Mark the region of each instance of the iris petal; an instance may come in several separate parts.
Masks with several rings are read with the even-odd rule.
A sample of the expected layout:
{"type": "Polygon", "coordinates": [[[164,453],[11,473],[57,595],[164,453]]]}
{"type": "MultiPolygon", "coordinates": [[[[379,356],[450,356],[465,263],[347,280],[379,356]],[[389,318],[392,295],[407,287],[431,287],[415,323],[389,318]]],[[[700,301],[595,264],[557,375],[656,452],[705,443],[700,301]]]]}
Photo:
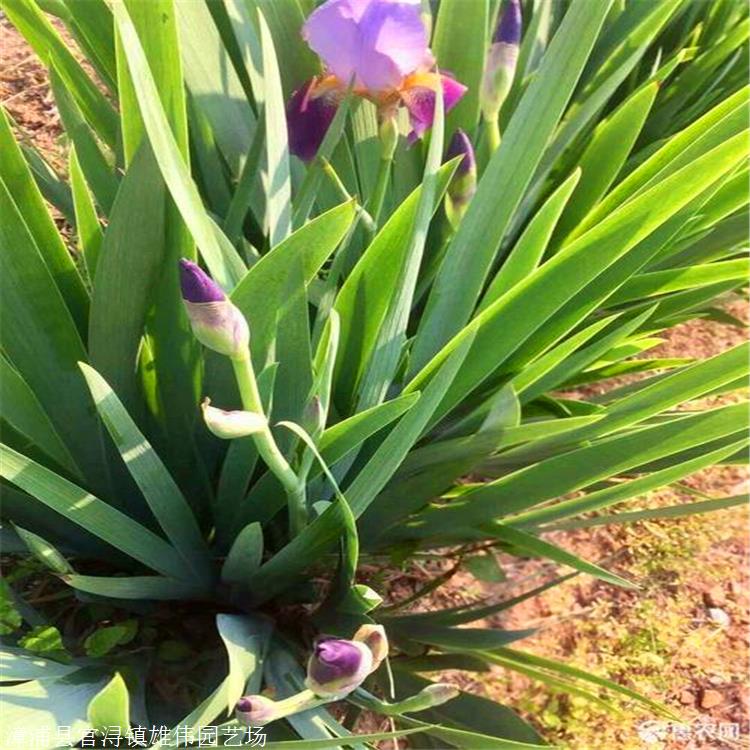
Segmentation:
{"type": "MultiPolygon", "coordinates": [[[[401,91],[401,98],[409,113],[412,130],[408,137],[410,144],[420,138],[433,123],[436,85],[432,82],[437,74],[424,74],[413,77],[413,81],[401,91]]],[[[467,89],[464,85],[447,75],[441,75],[440,78],[442,86],[444,109],[447,113],[461,98],[467,89]]]]}
{"type": "Polygon", "coordinates": [[[314,158],[335,115],[338,105],[337,92],[322,84],[314,77],[294,93],[288,103],[286,112],[290,152],[304,161],[309,161],[314,158]]]}

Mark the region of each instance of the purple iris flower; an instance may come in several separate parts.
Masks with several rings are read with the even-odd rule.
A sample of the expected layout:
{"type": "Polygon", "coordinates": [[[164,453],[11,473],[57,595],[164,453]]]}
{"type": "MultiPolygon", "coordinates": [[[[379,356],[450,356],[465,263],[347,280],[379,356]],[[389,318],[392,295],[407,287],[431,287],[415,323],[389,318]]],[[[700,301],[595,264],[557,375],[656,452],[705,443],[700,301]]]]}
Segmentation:
{"type": "Polygon", "coordinates": [[[355,94],[371,100],[378,107],[382,120],[391,117],[399,106],[405,106],[409,112],[412,129],[410,140],[419,139],[432,124],[436,92],[442,89],[446,111],[456,104],[467,88],[449,76],[433,72],[434,59],[428,45],[428,36],[421,17],[419,0],[328,0],[310,15],[303,28],[303,36],[325,65],[326,75],[313,79],[292,95],[287,112],[291,152],[306,160],[313,158],[335,113],[335,107],[352,81],[355,94]]]}
{"type": "Polygon", "coordinates": [[[304,25],[303,36],[311,47],[322,59],[331,73],[346,84],[354,77],[355,88],[362,88],[374,93],[397,89],[405,76],[420,68],[430,68],[434,63],[428,47],[427,35],[421,17],[419,3],[400,2],[393,0],[329,0],[312,13],[304,25]]]}

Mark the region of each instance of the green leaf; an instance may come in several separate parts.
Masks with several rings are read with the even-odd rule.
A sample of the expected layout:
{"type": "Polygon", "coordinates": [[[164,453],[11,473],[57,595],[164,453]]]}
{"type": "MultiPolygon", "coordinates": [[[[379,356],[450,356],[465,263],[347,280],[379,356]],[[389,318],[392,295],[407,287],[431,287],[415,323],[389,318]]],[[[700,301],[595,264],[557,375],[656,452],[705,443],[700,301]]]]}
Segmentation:
{"type": "Polygon", "coordinates": [[[181,579],[152,576],[123,576],[119,577],[91,576],[72,574],[63,577],[64,581],[73,588],[91,594],[111,599],[162,600],[182,600],[199,599],[206,594],[195,583],[181,579]]]}
{"type": "Polygon", "coordinates": [[[549,139],[572,93],[611,3],[605,0],[594,5],[584,0],[574,0],[554,38],[540,68],[515,111],[499,147],[487,167],[465,217],[449,246],[436,279],[417,333],[410,361],[410,372],[415,373],[425,366],[447,341],[462,328],[470,316],[514,212],[548,144],[549,139]],[[496,197],[503,194],[503,200],[499,205],[496,197]]]}
{"type": "MultiPolygon", "coordinates": [[[[333,749],[343,747],[360,747],[361,743],[393,740],[413,734],[419,730],[410,729],[397,731],[374,733],[369,733],[325,739],[308,739],[284,741],[271,741],[264,745],[270,750],[325,750],[329,748],[333,749]]],[[[519,750],[522,750],[524,746],[519,746],[519,750]]]]}
{"type": "Polygon", "coordinates": [[[509,522],[516,526],[537,526],[584,513],[601,509],[670,484],[709,466],[720,463],[743,447],[745,441],[735,441],[726,446],[703,453],[696,458],[692,458],[677,464],[633,480],[587,493],[581,497],[561,501],[551,506],[528,511],[512,518],[509,522]]]}
{"type": "Polygon", "coordinates": [[[118,189],[118,181],[116,172],[101,149],[94,133],[84,118],[67,88],[54,68],[50,72],[50,83],[66,134],[71,142],[71,149],[75,150],[82,172],[91,188],[103,212],[108,216],[118,189]]]}
{"type": "MultiPolygon", "coordinates": [[[[436,726],[424,728],[424,732],[453,745],[452,740],[459,740],[454,744],[459,747],[471,748],[488,747],[500,747],[503,741],[515,743],[528,743],[532,746],[542,746],[542,739],[532,726],[521,719],[512,709],[498,703],[468,692],[462,692],[457,698],[423,713],[420,718],[436,726]],[[443,735],[440,729],[449,726],[455,728],[455,734],[451,735],[450,731],[443,735]],[[498,745],[490,744],[492,738],[498,745]]],[[[399,666],[400,659],[393,662],[398,697],[425,688],[430,682],[399,666]]]]}
{"type": "Polygon", "coordinates": [[[585,218],[567,239],[571,241],[588,231],[629,199],[641,194],[658,181],[664,179],[697,159],[729,138],[747,127],[745,115],[749,90],[745,88],[728,97],[689,126],[669,139],[653,154],[623,179],[585,218]]]}
{"type": "MultiPolygon", "coordinates": [[[[0,652],[0,682],[15,682],[29,680],[54,680],[69,674],[77,669],[75,665],[62,664],[19,649],[3,648],[0,652]]],[[[0,692],[0,701],[3,699],[0,692]]]]}
{"type": "Polygon", "coordinates": [[[289,267],[297,258],[301,264],[305,284],[309,284],[345,235],[354,217],[354,207],[352,203],[345,203],[324,213],[298,230],[264,256],[252,266],[233,292],[231,298],[247,318],[252,332],[251,345],[254,361],[262,367],[267,363],[268,355],[277,333],[276,328],[278,311],[284,307],[285,295],[288,291],[289,267]]]}
{"type": "Polygon", "coordinates": [[[79,363],[98,411],[130,473],[140,489],[157,521],[174,547],[181,554],[187,569],[183,572],[182,577],[196,576],[197,581],[207,584],[211,578],[210,560],[207,547],[192,511],[175,482],[149,443],[128,414],[120,401],[104,379],[92,367],[79,363]]]}
{"type": "Polygon", "coordinates": [[[255,571],[261,564],[263,552],[263,534],[261,525],[257,523],[250,523],[237,535],[222,568],[221,577],[224,582],[235,585],[243,586],[247,576],[255,571]]]}
{"type": "Polygon", "coordinates": [[[94,278],[103,238],[103,232],[97,215],[93,197],[90,192],[74,147],[72,147],[69,156],[69,171],[74,204],[77,240],[77,247],[82,256],[90,278],[94,278]]]}
{"type": "Polygon", "coordinates": [[[225,290],[230,291],[244,275],[245,266],[238,254],[226,252],[231,243],[221,243],[217,238],[218,230],[205,211],[199,194],[181,154],[159,98],[158,91],[142,46],[125,5],[117,4],[112,8],[120,35],[145,129],[152,147],[153,152],[172,197],[209,268],[213,277],[225,290]]]}
{"type": "Polygon", "coordinates": [[[536,270],[541,261],[559,218],[566,206],[581,177],[581,169],[576,169],[555,191],[537,212],[527,226],[488,288],[478,308],[478,312],[482,311],[536,270]]]}
{"type": "Polygon", "coordinates": [[[88,707],[88,719],[91,726],[96,732],[104,734],[109,729],[116,731],[126,737],[130,728],[130,697],[126,684],[119,672],[116,672],[108,684],[90,700],[88,707]]]}
{"type": "Polygon", "coordinates": [[[248,576],[245,582],[246,589],[252,593],[253,604],[257,606],[273,598],[297,581],[302,572],[319,562],[322,555],[329,552],[337,540],[345,533],[347,509],[344,504],[335,501],[322,514],[303,529],[299,534],[259,568],[248,576]]]}
{"type": "Polygon", "coordinates": [[[154,302],[154,290],[162,272],[165,248],[164,234],[165,226],[163,187],[157,166],[149,147],[146,143],[134,157],[118,191],[102,243],[100,256],[93,279],[93,294],[88,338],[91,363],[108,381],[133,413],[140,416],[142,408],[137,362],[147,315],[154,302]]]}
{"type": "Polygon", "coordinates": [[[259,669],[262,657],[262,633],[255,618],[239,615],[219,614],[216,618],[217,629],[227,651],[229,666],[227,677],[225,682],[226,708],[227,712],[233,711],[239,699],[245,692],[245,686],[249,676],[259,669]]]}
{"type": "Polygon", "coordinates": [[[132,638],[131,628],[124,624],[115,625],[99,628],[89,635],[85,640],[83,645],[87,656],[98,658],[105,655],[122,643],[125,643],[132,638]]]}
{"type": "Polygon", "coordinates": [[[523,666],[529,665],[535,668],[562,675],[566,678],[583,681],[630,699],[636,701],[654,711],[659,715],[674,718],[674,714],[662,704],[646,697],[635,691],[602,677],[557,661],[547,659],[528,653],[502,647],[485,656],[494,663],[513,669],[523,666]]]}
{"type": "Polygon", "coordinates": [[[5,357],[0,356],[0,382],[2,382],[2,417],[16,431],[28,438],[29,442],[43,451],[61,466],[80,478],[81,472],[34,393],[18,372],[5,357]]]}
{"type": "MultiPolygon", "coordinates": [[[[212,132],[219,153],[233,176],[239,175],[251,149],[251,144],[258,140],[258,123],[255,115],[207,4],[202,2],[176,2],[174,8],[179,30],[180,50],[184,72],[184,78],[192,101],[212,132]]],[[[249,10],[238,22],[233,16],[231,21],[248,27],[254,20],[249,10]]],[[[258,179],[255,186],[254,198],[264,200],[258,179]]],[[[238,0],[227,4],[227,12],[230,13],[245,0],[238,0]]],[[[262,216],[262,204],[259,215],[257,206],[251,206],[257,218],[262,216]]]]}
{"type": "Polygon", "coordinates": [[[209,726],[227,710],[229,692],[242,682],[248,693],[257,693],[260,689],[261,669],[259,668],[265,654],[272,630],[270,622],[266,619],[227,615],[219,615],[217,619],[217,628],[221,617],[223,632],[222,638],[230,659],[230,672],[210,695],[189,714],[179,721],[166,738],[159,740],[153,747],[175,747],[178,736],[183,737],[185,731],[196,733],[199,728],[209,726]]]}
{"type": "Polygon", "coordinates": [[[258,17],[262,55],[262,69],[264,86],[263,99],[263,110],[265,119],[266,147],[266,167],[265,193],[267,197],[266,204],[266,220],[268,227],[269,245],[274,248],[289,235],[291,230],[291,186],[289,168],[289,157],[285,107],[278,64],[271,34],[262,12],[258,10],[258,17]]]}
{"type": "Polygon", "coordinates": [[[498,583],[504,581],[506,577],[495,556],[492,552],[484,554],[474,555],[464,560],[464,566],[477,580],[490,583],[498,583]]]}
{"type": "Polygon", "coordinates": [[[454,628],[418,623],[411,621],[404,627],[394,623],[391,627],[398,639],[413,641],[448,650],[477,651],[493,649],[529,637],[537,631],[533,629],[519,630],[510,630],[478,628],[454,628]]]}
{"type": "Polygon", "coordinates": [[[65,649],[60,632],[56,627],[49,625],[43,625],[34,628],[19,640],[19,646],[31,652],[44,654],[45,653],[54,654],[64,652],[65,649]]]}
{"type": "Polygon", "coordinates": [[[56,573],[61,574],[66,574],[72,571],[71,566],[59,551],[47,541],[38,535],[33,533],[14,524],[13,528],[31,553],[47,567],[56,573]]]}
{"type": "Polygon", "coordinates": [[[596,565],[588,562],[568,552],[533,535],[511,526],[504,524],[495,524],[491,534],[501,541],[510,545],[518,553],[549,559],[557,563],[571,567],[580,572],[589,574],[603,581],[629,589],[638,589],[635,584],[596,565]]]}
{"type": "MultiPolygon", "coordinates": [[[[342,411],[354,398],[355,387],[372,355],[380,329],[399,284],[401,270],[404,265],[421,196],[421,187],[413,191],[394,212],[377,234],[339,291],[334,306],[341,319],[341,337],[335,375],[335,402],[342,411]],[[367,300],[366,307],[361,301],[367,300]]],[[[438,174],[439,184],[435,192],[434,210],[436,210],[455,169],[456,163],[442,166],[438,174]]]]}
{"type": "Polygon", "coordinates": [[[701,287],[725,281],[742,281],[748,278],[748,262],[746,258],[741,259],[656,271],[637,275],[620,287],[608,300],[608,306],[615,305],[671,292],[701,287]]]}
{"type": "Polygon", "coordinates": [[[3,324],[0,331],[4,353],[34,394],[92,486],[103,489],[108,483],[100,429],[90,413],[90,403],[74,363],[86,357],[80,336],[48,269],[25,223],[4,182],[0,179],[0,212],[4,218],[0,225],[0,296],[3,324]]]}
{"type": "MultiPolygon", "coordinates": [[[[645,520],[679,518],[726,509],[748,504],[748,495],[738,495],[691,503],[684,503],[672,506],[631,511],[593,517],[554,524],[550,529],[570,529],[589,528],[601,525],[615,525],[639,522],[645,520]]],[[[745,447],[748,441],[744,441],[741,447],[745,447]]]]}
{"type": "Polygon", "coordinates": [[[745,135],[738,135],[622,206],[590,231],[569,244],[528,278],[477,316],[462,332],[455,336],[409,384],[409,388],[421,388],[429,374],[465,336],[475,335],[474,344],[463,367],[438,413],[443,415],[502,363],[578,292],[645,239],[722,175],[734,167],[745,149],[745,135]]]}
{"type": "MultiPolygon", "coordinates": [[[[743,430],[743,406],[729,406],[723,408],[669,420],[663,423],[612,436],[588,446],[538,462],[465,494],[445,507],[428,512],[443,530],[490,520],[502,514],[507,515],[591,485],[598,481],[645,464],[658,458],[675,455],[682,451],[743,430]]],[[[430,524],[425,522],[426,528],[419,534],[426,534],[430,524]]]]}
{"type": "Polygon", "coordinates": [[[322,455],[327,464],[332,465],[343,458],[366,440],[409,410],[416,404],[420,397],[420,393],[411,393],[402,395],[366,410],[357,413],[326,429],[321,436],[319,446],[322,455]]]}
{"type": "Polygon", "coordinates": [[[449,387],[461,365],[471,343],[470,338],[463,346],[459,347],[446,362],[421,395],[417,403],[389,434],[351,484],[346,489],[345,494],[356,518],[362,515],[399,466],[408,452],[427,427],[436,407],[449,387]]]}
{"type": "MultiPolygon", "coordinates": [[[[0,146],[3,156],[0,166],[0,177],[23,219],[26,228],[33,240],[79,331],[85,332],[89,305],[88,296],[72,257],[65,246],[47,208],[20,149],[12,134],[9,121],[4,110],[0,108],[0,146]]],[[[5,209],[2,215],[10,220],[10,216],[5,209]]]]}
{"type": "Polygon", "coordinates": [[[659,88],[655,82],[632,94],[609,118],[599,124],[593,134],[589,143],[579,161],[579,168],[582,173],[582,179],[576,188],[569,206],[565,208],[555,232],[556,238],[564,238],[571,232],[602,197],[616,178],[631,150],[651,109],[659,88]]]}
{"type": "Polygon", "coordinates": [[[302,26],[304,18],[300,3],[296,0],[246,0],[263,13],[271,32],[278,59],[283,61],[281,72],[285,100],[297,88],[311,77],[319,72],[319,62],[302,37],[302,26]]]}
{"type": "Polygon", "coordinates": [[[9,687],[3,687],[0,693],[0,708],[3,718],[0,734],[0,747],[11,748],[17,743],[14,738],[28,738],[40,750],[55,750],[58,746],[57,735],[58,727],[71,727],[71,742],[78,743],[90,729],[87,713],[88,702],[107,684],[107,677],[96,671],[79,669],[59,679],[51,680],[33,680],[9,687]]]}
{"type": "Polygon", "coordinates": [[[446,71],[467,87],[467,91],[459,102],[446,117],[445,133],[450,137],[458,127],[472,133],[479,120],[479,96],[485,61],[486,47],[484,43],[489,20],[489,0],[473,0],[467,3],[463,0],[444,0],[439,4],[432,42],[432,47],[439,69],[446,71]]]}
{"type": "Polygon", "coordinates": [[[428,232],[438,192],[438,172],[443,151],[444,135],[444,105],[442,95],[435,97],[434,118],[420,195],[409,238],[408,246],[398,271],[398,279],[393,296],[388,303],[386,314],[376,338],[371,357],[367,363],[359,390],[358,408],[367,408],[383,401],[396,372],[406,341],[408,324],[428,232]]]}
{"type": "Polygon", "coordinates": [[[91,494],[6,446],[0,446],[0,456],[2,456],[1,475],[48,507],[144,564],[166,575],[183,579],[186,574],[181,558],[174,549],[158,536],[116,509],[111,507],[91,494]]]}

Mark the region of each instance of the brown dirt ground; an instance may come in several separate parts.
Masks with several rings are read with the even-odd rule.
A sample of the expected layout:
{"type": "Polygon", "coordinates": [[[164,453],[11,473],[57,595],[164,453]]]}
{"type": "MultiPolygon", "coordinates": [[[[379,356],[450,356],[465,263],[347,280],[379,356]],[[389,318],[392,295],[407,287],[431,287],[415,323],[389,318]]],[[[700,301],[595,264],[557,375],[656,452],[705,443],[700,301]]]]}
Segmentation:
{"type": "MultiPolygon", "coordinates": [[[[747,721],[750,702],[747,679],[749,649],[750,599],[748,592],[748,519],[746,511],[734,509],[688,519],[643,522],[621,527],[608,526],[549,534],[552,541],[592,562],[610,557],[610,569],[639,583],[639,592],[624,591],[591,579],[577,578],[526,602],[488,624],[540,629],[521,644],[525,651],[562,661],[621,682],[672,708],[693,729],[687,740],[679,739],[679,729],[667,729],[667,736],[649,743],[638,736],[638,723],[652,716],[630,708],[616,718],[580,699],[558,694],[518,674],[495,668],[489,676],[459,677],[463,687],[517,708],[555,744],[577,750],[628,750],[647,747],[675,749],[747,747],[747,721]],[[719,733],[732,733],[731,723],[741,724],[743,740],[721,739],[719,733]]],[[[0,101],[29,139],[60,172],[66,170],[60,122],[42,65],[4,17],[0,17],[0,101]]],[[[429,607],[450,606],[481,598],[497,601],[538,583],[546,568],[540,563],[502,557],[505,583],[483,585],[462,571],[429,599],[429,607]]],[[[665,334],[666,341],[651,356],[707,358],[747,338],[744,330],[699,319],[676,327],[665,334]]],[[[696,499],[691,490],[717,497],[748,492],[748,472],[736,467],[716,467],[689,478],[680,490],[665,490],[639,499],[637,507],[665,506],[696,499]]],[[[390,601],[419,586],[446,563],[429,563],[410,577],[402,574],[390,581],[390,601]]],[[[747,319],[747,303],[736,300],[727,307],[734,316],[747,319]]]]}

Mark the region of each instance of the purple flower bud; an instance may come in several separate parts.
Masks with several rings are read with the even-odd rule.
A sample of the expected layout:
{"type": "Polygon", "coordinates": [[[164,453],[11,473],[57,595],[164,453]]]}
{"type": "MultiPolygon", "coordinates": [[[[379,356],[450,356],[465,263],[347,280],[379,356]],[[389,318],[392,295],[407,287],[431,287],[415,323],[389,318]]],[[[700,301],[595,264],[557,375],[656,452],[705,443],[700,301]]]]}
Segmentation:
{"type": "Polygon", "coordinates": [[[373,660],[372,652],[364,643],[348,640],[324,637],[317,640],[313,653],[308,663],[306,685],[316,695],[325,697],[334,696],[343,696],[358,687],[372,670],[373,660]]]}
{"type": "Polygon", "coordinates": [[[458,225],[463,217],[476,190],[477,178],[476,163],[473,146],[467,135],[459,128],[452,138],[447,154],[448,160],[462,155],[461,160],[448,188],[445,199],[446,214],[453,228],[457,229],[458,225]]]}
{"type": "Polygon", "coordinates": [[[499,111],[509,92],[515,75],[522,30],[522,20],[519,0],[508,0],[502,12],[496,29],[486,62],[480,97],[482,109],[485,119],[492,120],[497,118],[499,111]]]}
{"type": "Polygon", "coordinates": [[[493,43],[501,42],[517,46],[520,45],[522,29],[522,22],[521,9],[519,0],[508,0],[500,19],[493,37],[493,43]]]}
{"type": "Polygon", "coordinates": [[[335,88],[329,83],[313,78],[293,93],[287,105],[286,113],[290,152],[305,162],[311,161],[316,155],[338,108],[340,91],[337,83],[335,88]]]}
{"type": "Polygon", "coordinates": [[[222,289],[194,262],[184,258],[179,261],[180,269],[180,281],[183,300],[193,303],[203,303],[224,301],[226,296],[222,289]]]}
{"type": "Polygon", "coordinates": [[[207,347],[219,353],[232,357],[246,356],[249,342],[249,330],[246,319],[240,311],[228,298],[221,288],[196,264],[185,259],[180,259],[180,280],[184,305],[194,334],[199,341],[207,347]]]}
{"type": "Polygon", "coordinates": [[[278,708],[278,703],[261,695],[251,695],[242,697],[238,702],[235,709],[235,715],[238,720],[248,726],[263,726],[278,718],[279,713],[278,708]]]}
{"type": "Polygon", "coordinates": [[[459,156],[463,157],[457,168],[456,175],[464,175],[470,172],[476,172],[476,163],[473,145],[465,132],[461,128],[457,129],[452,138],[447,153],[447,161],[459,156]]]}

